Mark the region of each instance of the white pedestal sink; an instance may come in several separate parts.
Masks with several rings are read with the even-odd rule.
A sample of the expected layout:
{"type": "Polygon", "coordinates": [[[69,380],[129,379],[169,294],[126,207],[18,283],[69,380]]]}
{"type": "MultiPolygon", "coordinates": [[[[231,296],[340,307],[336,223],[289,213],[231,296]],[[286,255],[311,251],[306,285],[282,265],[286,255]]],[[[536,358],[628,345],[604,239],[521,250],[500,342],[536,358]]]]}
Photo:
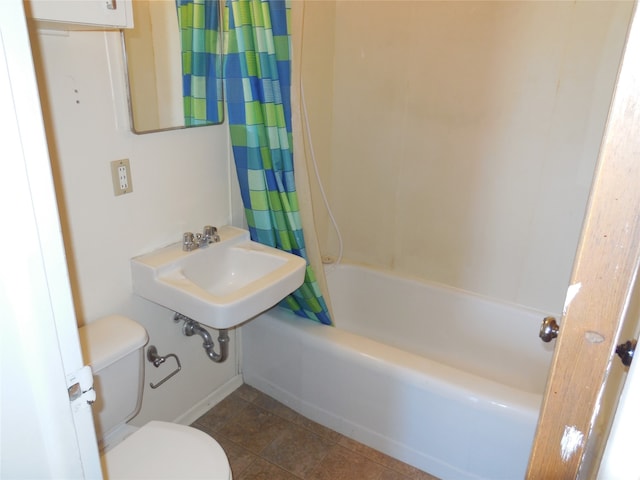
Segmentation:
{"type": "Polygon", "coordinates": [[[249,231],[225,225],[218,230],[220,241],[189,252],[183,251],[180,242],[131,259],[134,293],[142,297],[188,317],[204,325],[217,329],[232,328],[252,318],[273,306],[303,284],[306,262],[303,258],[250,240],[249,231]]]}

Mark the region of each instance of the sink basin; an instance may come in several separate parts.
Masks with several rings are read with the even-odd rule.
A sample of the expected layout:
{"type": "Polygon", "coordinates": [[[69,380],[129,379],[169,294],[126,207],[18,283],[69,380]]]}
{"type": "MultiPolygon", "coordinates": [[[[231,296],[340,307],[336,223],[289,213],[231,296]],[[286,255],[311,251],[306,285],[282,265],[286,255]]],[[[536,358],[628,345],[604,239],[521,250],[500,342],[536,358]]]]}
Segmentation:
{"type": "Polygon", "coordinates": [[[250,240],[249,231],[229,226],[218,228],[220,241],[190,252],[183,251],[180,242],[131,259],[134,292],[142,297],[188,317],[204,325],[217,329],[228,329],[243,323],[273,306],[303,284],[306,262],[303,258],[250,240]]]}

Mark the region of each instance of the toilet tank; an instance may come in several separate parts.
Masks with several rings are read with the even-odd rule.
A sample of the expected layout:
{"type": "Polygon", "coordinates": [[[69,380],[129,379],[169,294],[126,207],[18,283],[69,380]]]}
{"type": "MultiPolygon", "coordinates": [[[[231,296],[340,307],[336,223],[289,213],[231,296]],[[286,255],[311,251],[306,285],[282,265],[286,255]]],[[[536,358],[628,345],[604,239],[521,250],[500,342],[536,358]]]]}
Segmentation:
{"type": "Polygon", "coordinates": [[[92,408],[98,439],[102,444],[107,437],[138,413],[141,404],[144,376],[144,367],[143,348],[148,340],[147,332],[140,324],[124,316],[114,315],[102,318],[79,328],[79,335],[85,363],[91,365],[97,398],[92,408]]]}

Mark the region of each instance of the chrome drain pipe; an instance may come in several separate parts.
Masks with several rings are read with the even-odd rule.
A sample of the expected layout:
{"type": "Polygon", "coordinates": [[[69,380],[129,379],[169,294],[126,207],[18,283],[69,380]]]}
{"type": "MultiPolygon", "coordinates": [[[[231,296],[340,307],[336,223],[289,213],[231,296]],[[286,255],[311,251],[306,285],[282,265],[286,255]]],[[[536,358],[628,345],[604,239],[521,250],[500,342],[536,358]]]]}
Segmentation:
{"type": "Polygon", "coordinates": [[[201,336],[204,341],[202,346],[205,350],[207,355],[213,362],[220,363],[224,362],[228,358],[229,342],[229,337],[227,329],[222,329],[218,330],[219,334],[217,339],[219,344],[220,350],[219,354],[215,350],[215,345],[211,335],[207,330],[194,320],[181,314],[176,312],[174,318],[174,322],[184,321],[182,331],[185,336],[190,336],[197,335],[201,336]]]}

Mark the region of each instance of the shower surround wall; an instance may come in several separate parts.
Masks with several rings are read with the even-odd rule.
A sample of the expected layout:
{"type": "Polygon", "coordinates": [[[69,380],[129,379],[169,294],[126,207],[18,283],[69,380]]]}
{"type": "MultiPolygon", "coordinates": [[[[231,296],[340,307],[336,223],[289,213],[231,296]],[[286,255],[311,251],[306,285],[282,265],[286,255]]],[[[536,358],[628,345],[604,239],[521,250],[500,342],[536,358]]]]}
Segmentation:
{"type": "Polygon", "coordinates": [[[113,313],[127,315],[144,325],[161,355],[176,353],[182,362],[182,371],[155,391],[149,387],[149,382],[158,382],[174,368],[169,362],[157,369],[146,362],[145,390],[141,412],[133,423],[142,424],[151,419],[172,421],[181,418],[192,408],[238,375],[238,361],[234,345],[225,364],[214,365],[203,352],[200,340],[183,336],[170,311],[134,296],[132,292],[129,258],[179,240],[183,231],[200,229],[205,224],[227,224],[234,218],[242,219],[241,204],[231,175],[227,125],[214,126],[138,136],[130,133],[119,32],[50,32],[31,35],[57,191],[59,201],[78,318],[84,324],[113,313]],[[130,158],[134,192],[116,197],[112,188],[110,160],[130,158]]]}
{"type": "MultiPolygon", "coordinates": [[[[546,311],[561,311],[633,2],[412,2],[392,1],[318,2],[306,2],[302,73],[318,167],[344,239],[344,260],[384,268],[546,311]]],[[[337,255],[337,239],[322,207],[315,207],[322,253],[337,255]]],[[[315,186],[313,199],[321,199],[315,186]]]]}

